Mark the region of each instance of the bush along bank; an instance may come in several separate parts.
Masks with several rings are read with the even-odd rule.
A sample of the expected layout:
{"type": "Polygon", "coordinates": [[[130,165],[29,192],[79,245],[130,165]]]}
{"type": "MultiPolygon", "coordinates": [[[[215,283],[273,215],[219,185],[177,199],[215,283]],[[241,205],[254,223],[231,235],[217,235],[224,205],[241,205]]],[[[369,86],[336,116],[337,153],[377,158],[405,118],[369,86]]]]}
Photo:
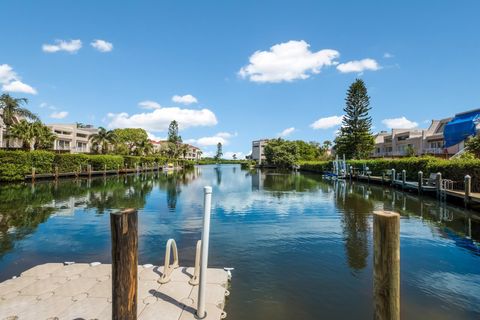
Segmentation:
{"type": "MultiPolygon", "coordinates": [[[[416,181],[418,178],[418,172],[422,171],[425,177],[432,173],[441,172],[443,178],[455,181],[463,181],[466,174],[472,176],[472,185],[476,185],[480,184],[480,159],[463,159],[447,160],[430,157],[410,157],[412,158],[390,159],[381,159],[351,160],[347,161],[347,167],[351,166],[360,170],[363,166],[367,166],[373,175],[379,176],[385,170],[395,169],[397,173],[406,170],[408,180],[416,181]]],[[[333,161],[306,161],[300,163],[300,170],[320,173],[332,171],[333,165],[333,161]]]]}
{"type": "Polygon", "coordinates": [[[182,159],[178,160],[169,160],[164,157],[158,156],[137,156],[103,155],[71,154],[58,154],[48,151],[5,151],[0,151],[0,181],[10,182],[13,181],[21,181],[25,179],[25,176],[32,173],[32,168],[35,168],[35,174],[43,174],[54,173],[57,167],[59,173],[67,173],[85,171],[89,164],[93,171],[124,169],[133,169],[139,166],[153,167],[157,162],[160,167],[169,163],[174,163],[185,168],[193,167],[194,162],[182,159]]]}

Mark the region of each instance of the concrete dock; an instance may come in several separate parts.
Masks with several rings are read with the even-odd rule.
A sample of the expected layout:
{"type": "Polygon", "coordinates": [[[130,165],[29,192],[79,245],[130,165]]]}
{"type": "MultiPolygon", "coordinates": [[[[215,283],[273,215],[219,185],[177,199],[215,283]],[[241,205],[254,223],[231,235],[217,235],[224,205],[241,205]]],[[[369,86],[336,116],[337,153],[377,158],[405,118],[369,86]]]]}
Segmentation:
{"type": "MultiPolygon", "coordinates": [[[[68,319],[112,319],[112,285],[111,274],[112,268],[110,264],[93,263],[89,264],[81,263],[68,264],[56,263],[49,263],[36,266],[24,272],[18,277],[0,283],[0,319],[4,320],[41,319],[57,320],[68,319]]],[[[162,275],[163,267],[148,265],[138,266],[138,304],[137,311],[138,319],[145,320],[155,319],[160,320],[181,320],[196,319],[195,315],[197,306],[198,286],[191,286],[188,281],[193,277],[194,268],[178,267],[173,271],[170,282],[161,285],[158,281],[162,275]]],[[[206,305],[207,319],[214,320],[224,319],[226,315],[223,310],[226,297],[229,293],[227,289],[229,279],[226,271],[222,269],[209,268],[207,272],[206,305]]]]}

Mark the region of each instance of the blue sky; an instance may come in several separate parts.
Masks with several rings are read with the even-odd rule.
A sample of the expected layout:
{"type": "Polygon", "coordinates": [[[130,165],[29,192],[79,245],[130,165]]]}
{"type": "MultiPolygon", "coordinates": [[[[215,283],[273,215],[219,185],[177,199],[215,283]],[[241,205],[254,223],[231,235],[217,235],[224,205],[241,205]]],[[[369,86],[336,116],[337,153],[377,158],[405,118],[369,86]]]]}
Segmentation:
{"type": "Polygon", "coordinates": [[[451,116],[455,113],[479,107],[480,35],[480,2],[475,1],[330,1],[118,1],[21,1],[3,0],[2,5],[0,60],[0,89],[30,99],[29,108],[40,115],[44,122],[83,122],[105,127],[142,126],[156,137],[166,137],[165,128],[172,117],[180,122],[182,139],[200,146],[208,153],[214,151],[217,140],[224,142],[224,153],[244,155],[251,151],[251,140],[285,134],[286,138],[320,141],[333,138],[342,114],[346,89],[355,78],[361,78],[366,82],[370,95],[375,131],[384,130],[389,126],[426,127],[428,120],[451,116]]]}

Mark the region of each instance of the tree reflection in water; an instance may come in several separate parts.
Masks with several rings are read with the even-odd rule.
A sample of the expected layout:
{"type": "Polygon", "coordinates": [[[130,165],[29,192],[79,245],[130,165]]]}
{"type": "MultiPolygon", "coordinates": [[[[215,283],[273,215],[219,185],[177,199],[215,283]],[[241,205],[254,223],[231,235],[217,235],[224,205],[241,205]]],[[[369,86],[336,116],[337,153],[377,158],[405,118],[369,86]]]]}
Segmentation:
{"type": "Polygon", "coordinates": [[[345,181],[335,181],[335,198],[337,206],[342,211],[343,215],[341,221],[344,237],[346,254],[348,263],[351,268],[357,271],[361,270],[367,266],[367,259],[369,254],[368,249],[368,242],[370,230],[368,220],[368,215],[372,213],[374,209],[373,202],[365,199],[365,190],[353,192],[352,185],[348,185],[345,181]]]}
{"type": "Polygon", "coordinates": [[[126,175],[94,178],[90,179],[68,179],[56,181],[39,181],[35,184],[25,183],[4,185],[0,186],[0,257],[13,248],[15,242],[22,239],[35,231],[38,225],[46,221],[52,214],[61,215],[73,215],[76,208],[95,209],[96,214],[102,214],[126,208],[135,208],[140,209],[145,206],[147,197],[156,184],[162,189],[167,191],[167,208],[175,209],[177,198],[181,191],[181,186],[189,183],[199,175],[198,171],[193,169],[167,173],[146,173],[134,175],[126,175]]]}

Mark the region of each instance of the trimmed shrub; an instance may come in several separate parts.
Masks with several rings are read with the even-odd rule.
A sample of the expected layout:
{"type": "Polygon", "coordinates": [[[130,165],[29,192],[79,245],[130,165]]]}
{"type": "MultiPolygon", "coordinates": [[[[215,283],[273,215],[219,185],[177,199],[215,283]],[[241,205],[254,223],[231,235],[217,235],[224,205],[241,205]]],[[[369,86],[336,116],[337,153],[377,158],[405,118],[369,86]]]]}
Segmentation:
{"type": "Polygon", "coordinates": [[[31,151],[27,153],[28,165],[31,167],[35,167],[37,173],[48,173],[52,172],[53,165],[55,156],[52,152],[39,150],[31,151]]]}
{"type": "Polygon", "coordinates": [[[0,151],[0,179],[4,181],[10,181],[23,180],[25,176],[31,169],[29,165],[27,157],[27,153],[22,151],[0,151]]]}
{"type": "Polygon", "coordinates": [[[122,168],[124,164],[124,157],[116,155],[92,155],[88,156],[88,161],[94,171],[100,171],[105,169],[105,165],[107,170],[115,170],[118,168],[122,168]]]}
{"type": "Polygon", "coordinates": [[[81,166],[83,171],[86,170],[86,166],[89,164],[89,156],[84,154],[56,154],[54,162],[57,167],[58,165],[59,172],[78,172],[81,166]]]}

